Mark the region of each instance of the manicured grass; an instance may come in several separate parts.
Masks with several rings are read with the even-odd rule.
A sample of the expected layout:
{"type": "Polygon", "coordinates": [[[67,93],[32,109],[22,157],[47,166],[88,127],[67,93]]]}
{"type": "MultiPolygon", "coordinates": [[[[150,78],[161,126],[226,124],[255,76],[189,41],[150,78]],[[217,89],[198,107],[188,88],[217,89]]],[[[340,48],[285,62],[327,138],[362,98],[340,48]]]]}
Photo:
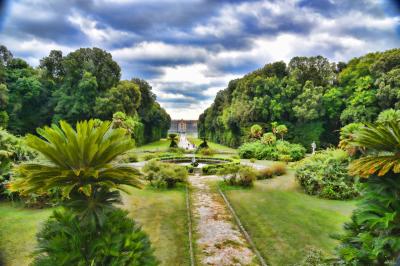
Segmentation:
{"type": "Polygon", "coordinates": [[[133,150],[139,152],[148,151],[163,151],[168,149],[170,144],[170,141],[167,139],[160,139],[160,140],[146,144],[142,146],[136,148],[133,150]]]}
{"type": "MultiPolygon", "coordinates": [[[[184,188],[168,191],[159,191],[148,189],[139,190],[137,189],[131,189],[131,195],[124,195],[124,207],[130,212],[130,216],[142,225],[143,229],[150,237],[156,256],[162,265],[188,265],[189,261],[187,221],[184,188]]],[[[34,249],[36,242],[35,236],[42,222],[46,220],[50,215],[52,211],[51,209],[38,210],[34,209],[29,209],[10,203],[0,203],[0,253],[4,256],[6,266],[15,266],[28,265],[31,260],[28,256],[31,254],[34,249]]]]}
{"type": "Polygon", "coordinates": [[[24,208],[19,205],[10,203],[0,203],[0,250],[5,260],[3,263],[7,266],[14,266],[29,265],[31,258],[29,257],[34,249],[36,242],[35,235],[40,225],[45,221],[52,211],[51,209],[28,209],[24,208]]]}
{"type": "Polygon", "coordinates": [[[270,265],[292,265],[302,260],[307,248],[311,246],[323,250],[328,256],[333,254],[337,242],[329,235],[342,232],[343,223],[349,220],[351,213],[355,206],[355,201],[338,201],[321,199],[304,194],[300,189],[294,179],[293,171],[289,171],[287,175],[264,181],[257,181],[253,189],[241,189],[223,188],[245,227],[252,237],[257,247],[270,265]]]}
{"type": "Polygon", "coordinates": [[[132,189],[130,195],[124,195],[124,206],[130,213],[132,218],[141,224],[143,229],[149,236],[152,244],[155,249],[155,254],[161,263],[161,265],[189,265],[189,248],[187,222],[187,214],[185,202],[185,192],[184,187],[172,190],[164,190],[160,191],[151,189],[146,189],[140,190],[136,189],[132,189]]]}
{"type": "MultiPolygon", "coordinates": [[[[215,150],[223,152],[236,153],[236,150],[232,148],[216,143],[209,141],[207,141],[208,144],[210,148],[215,150]]],[[[203,140],[196,138],[188,137],[188,139],[189,141],[197,146],[199,146],[203,141],[203,140]]]]}

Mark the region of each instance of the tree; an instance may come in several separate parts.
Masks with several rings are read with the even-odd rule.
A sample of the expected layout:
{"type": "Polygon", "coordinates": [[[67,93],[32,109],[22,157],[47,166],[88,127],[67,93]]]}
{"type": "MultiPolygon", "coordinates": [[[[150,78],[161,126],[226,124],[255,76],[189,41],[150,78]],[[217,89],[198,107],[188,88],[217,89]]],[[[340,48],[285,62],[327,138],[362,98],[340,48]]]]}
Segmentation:
{"type": "Polygon", "coordinates": [[[89,72],[85,72],[83,75],[76,88],[61,87],[54,95],[56,99],[57,103],[55,110],[57,118],[66,120],[70,122],[93,118],[94,116],[94,111],[95,101],[98,90],[98,84],[96,78],[89,72]]]}
{"type": "Polygon", "coordinates": [[[382,108],[389,108],[393,107],[400,110],[400,67],[395,69],[394,69],[387,73],[381,76],[375,83],[378,88],[376,96],[379,104],[382,108]]]}
{"type": "Polygon", "coordinates": [[[137,112],[137,110],[140,105],[141,95],[139,87],[136,83],[129,81],[124,80],[120,82],[117,86],[112,88],[106,92],[104,96],[96,98],[96,103],[94,109],[95,116],[104,119],[110,119],[110,118],[114,112],[123,112],[129,116],[134,116],[137,112]]]}
{"type": "Polygon", "coordinates": [[[261,142],[264,144],[271,145],[275,143],[276,141],[276,136],[271,132],[267,132],[269,133],[264,133],[262,137],[261,142]]]}
{"type": "Polygon", "coordinates": [[[378,117],[376,121],[377,123],[382,124],[390,123],[391,121],[395,121],[399,122],[400,120],[400,110],[389,109],[382,111],[378,116],[378,117]]]}
{"type": "Polygon", "coordinates": [[[133,167],[118,163],[115,159],[134,147],[134,144],[124,129],[111,129],[111,122],[104,122],[98,127],[94,127],[94,120],[77,122],[75,131],[67,122],[60,121],[60,127],[56,125],[37,130],[40,137],[28,134],[26,138],[27,145],[41,154],[46,160],[25,163],[16,167],[15,171],[18,177],[12,184],[12,188],[19,191],[23,194],[33,192],[40,194],[52,189],[60,189],[65,202],[80,209],[79,214],[83,216],[88,216],[93,221],[101,221],[101,211],[106,206],[111,207],[116,199],[116,189],[124,190],[122,185],[128,185],[140,188],[139,172],[133,167]]]}
{"type": "Polygon", "coordinates": [[[281,136],[282,141],[284,136],[286,133],[287,135],[288,129],[285,125],[284,125],[280,125],[276,127],[276,133],[281,136]]]}
{"type": "Polygon", "coordinates": [[[307,81],[304,86],[303,91],[299,96],[295,99],[293,109],[295,115],[299,120],[304,121],[308,121],[315,120],[323,116],[323,110],[322,106],[323,94],[324,92],[322,87],[315,87],[311,81],[307,81]]]}
{"type": "Polygon", "coordinates": [[[131,136],[135,141],[136,145],[140,145],[144,143],[144,127],[137,115],[133,116],[127,116],[125,113],[121,112],[117,112],[113,114],[112,125],[113,128],[122,128],[126,130],[127,134],[131,136]]]}
{"type": "Polygon", "coordinates": [[[261,126],[257,124],[255,124],[251,127],[250,131],[252,139],[253,138],[258,139],[262,136],[263,130],[261,126]]]}
{"type": "Polygon", "coordinates": [[[291,75],[295,76],[298,81],[303,85],[305,85],[307,81],[311,81],[316,86],[325,86],[332,83],[334,78],[334,69],[327,59],[321,56],[314,57],[294,57],[289,63],[288,68],[291,75]]]}
{"type": "Polygon", "coordinates": [[[340,133],[340,137],[339,148],[346,150],[350,156],[354,156],[362,147],[358,146],[354,146],[353,142],[357,133],[364,125],[361,123],[351,123],[341,128],[340,133]]]}

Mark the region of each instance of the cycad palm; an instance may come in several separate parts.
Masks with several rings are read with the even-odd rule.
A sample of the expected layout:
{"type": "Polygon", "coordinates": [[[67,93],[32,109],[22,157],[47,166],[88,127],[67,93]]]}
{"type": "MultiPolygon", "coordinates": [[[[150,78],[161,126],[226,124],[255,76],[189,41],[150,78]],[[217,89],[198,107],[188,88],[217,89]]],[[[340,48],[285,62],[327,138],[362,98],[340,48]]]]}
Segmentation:
{"type": "Polygon", "coordinates": [[[378,124],[374,125],[370,124],[360,129],[356,134],[355,138],[352,142],[352,144],[366,148],[369,155],[354,161],[350,166],[350,172],[355,175],[359,175],[365,177],[375,174],[379,176],[383,176],[391,170],[395,173],[400,173],[400,122],[392,121],[386,124],[378,124]]]}
{"type": "Polygon", "coordinates": [[[95,125],[94,120],[77,122],[76,131],[67,123],[61,120],[60,127],[54,125],[50,128],[38,129],[38,133],[42,138],[32,135],[28,135],[26,141],[28,146],[37,151],[45,158],[41,161],[31,162],[19,165],[15,170],[17,178],[12,184],[12,188],[23,193],[46,191],[53,189],[60,189],[64,198],[72,206],[76,205],[73,201],[85,201],[88,208],[83,213],[90,211],[96,212],[96,206],[103,210],[105,205],[110,205],[118,200],[118,196],[112,190],[123,189],[123,185],[140,186],[139,171],[129,165],[118,163],[116,158],[133,148],[134,144],[124,129],[112,129],[110,121],[95,125]]]}

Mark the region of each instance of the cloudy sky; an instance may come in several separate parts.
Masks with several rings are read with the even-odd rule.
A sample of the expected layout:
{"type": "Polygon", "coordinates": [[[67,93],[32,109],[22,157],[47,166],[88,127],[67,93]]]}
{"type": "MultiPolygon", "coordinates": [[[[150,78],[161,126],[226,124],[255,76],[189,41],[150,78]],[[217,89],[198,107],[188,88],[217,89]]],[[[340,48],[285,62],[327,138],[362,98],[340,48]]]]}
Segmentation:
{"type": "Polygon", "coordinates": [[[174,119],[197,119],[198,115],[211,104],[217,91],[226,87],[229,80],[239,77],[270,62],[281,60],[288,62],[292,56],[322,55],[334,61],[343,61],[370,52],[400,47],[400,6],[396,0],[253,0],[242,1],[228,0],[17,0],[5,2],[0,0],[0,43],[5,45],[18,57],[22,57],[34,66],[53,49],[58,49],[66,53],[81,47],[99,47],[108,50],[121,66],[124,79],[139,77],[149,81],[157,95],[158,100],[174,119]]]}

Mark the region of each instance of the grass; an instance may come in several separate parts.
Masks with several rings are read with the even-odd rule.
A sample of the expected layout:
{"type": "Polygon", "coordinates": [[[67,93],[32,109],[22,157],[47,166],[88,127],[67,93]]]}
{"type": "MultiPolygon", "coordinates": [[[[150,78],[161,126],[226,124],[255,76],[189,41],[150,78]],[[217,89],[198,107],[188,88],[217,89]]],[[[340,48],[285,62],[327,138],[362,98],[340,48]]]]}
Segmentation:
{"type": "Polygon", "coordinates": [[[161,265],[189,265],[189,248],[187,222],[187,213],[185,199],[185,191],[183,187],[172,190],[165,190],[161,191],[150,189],[142,189],[144,190],[132,189],[131,195],[124,195],[124,206],[130,212],[130,216],[142,225],[143,230],[149,235],[152,244],[155,249],[155,254],[161,263],[161,265]]]}
{"type": "Polygon", "coordinates": [[[269,265],[293,265],[302,260],[305,253],[310,246],[323,250],[329,256],[333,254],[337,242],[329,236],[333,234],[340,233],[344,222],[348,221],[352,211],[355,206],[355,201],[338,201],[321,199],[304,194],[295,181],[293,171],[289,171],[286,175],[269,180],[257,181],[253,189],[235,189],[223,187],[229,199],[245,227],[253,239],[256,245],[269,265]]]}
{"type": "MultiPolygon", "coordinates": [[[[210,148],[216,150],[217,152],[232,153],[236,153],[236,150],[232,148],[216,143],[209,141],[207,141],[208,144],[210,148]]],[[[204,141],[202,140],[197,138],[189,137],[188,138],[189,141],[197,146],[198,146],[204,141]]]]}
{"type": "Polygon", "coordinates": [[[5,260],[3,263],[7,266],[14,266],[29,265],[31,260],[30,255],[34,249],[36,242],[35,235],[41,223],[45,221],[52,211],[51,209],[27,209],[17,204],[7,203],[0,203],[0,249],[5,260]]]}
{"type": "MultiPolygon", "coordinates": [[[[157,191],[149,189],[137,190],[139,189],[132,189],[132,195],[124,195],[124,208],[130,212],[130,216],[142,225],[143,230],[148,234],[151,240],[156,256],[162,265],[189,265],[189,257],[187,231],[187,217],[185,201],[185,190],[182,188],[168,191],[157,191]]],[[[14,266],[29,265],[31,259],[29,256],[34,249],[36,242],[35,236],[41,223],[47,219],[51,213],[52,209],[30,209],[24,208],[20,205],[14,204],[8,202],[0,203],[0,251],[5,259],[4,266],[14,266]]]]}
{"type": "Polygon", "coordinates": [[[135,148],[134,150],[138,152],[151,151],[155,152],[156,151],[164,151],[168,149],[170,144],[170,140],[166,139],[160,139],[160,140],[146,144],[142,146],[135,148]]]}

